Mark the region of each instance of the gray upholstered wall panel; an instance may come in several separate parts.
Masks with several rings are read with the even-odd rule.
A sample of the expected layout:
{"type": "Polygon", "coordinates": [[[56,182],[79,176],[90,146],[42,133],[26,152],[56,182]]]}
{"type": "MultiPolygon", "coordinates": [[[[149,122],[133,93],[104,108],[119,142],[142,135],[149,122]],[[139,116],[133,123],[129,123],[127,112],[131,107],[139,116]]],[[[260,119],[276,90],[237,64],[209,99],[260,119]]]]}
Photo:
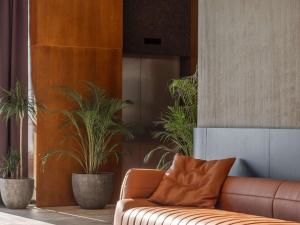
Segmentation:
{"type": "Polygon", "coordinates": [[[300,0],[199,0],[199,99],[198,122],[199,127],[235,127],[300,128],[300,21],[300,0]]]}
{"type": "Polygon", "coordinates": [[[282,179],[286,178],[300,180],[300,129],[277,129],[270,131],[270,160],[271,164],[270,165],[270,176],[273,178],[282,179]]]}
{"type": "Polygon", "coordinates": [[[205,128],[195,128],[193,134],[193,142],[194,150],[193,148],[194,156],[197,158],[202,159],[206,159],[206,148],[207,142],[206,144],[207,138],[207,129],[205,128]]]}
{"type": "Polygon", "coordinates": [[[269,132],[267,129],[221,129],[207,129],[207,142],[206,159],[211,159],[229,157],[233,156],[237,158],[236,162],[234,166],[231,171],[231,175],[253,176],[264,177],[269,177],[269,144],[268,140],[269,132]]]}
{"type": "Polygon", "coordinates": [[[232,170],[230,175],[239,176],[269,177],[279,179],[300,180],[300,129],[263,129],[241,128],[196,128],[194,134],[194,155],[196,158],[209,159],[217,159],[235,156],[237,160],[232,170]]]}

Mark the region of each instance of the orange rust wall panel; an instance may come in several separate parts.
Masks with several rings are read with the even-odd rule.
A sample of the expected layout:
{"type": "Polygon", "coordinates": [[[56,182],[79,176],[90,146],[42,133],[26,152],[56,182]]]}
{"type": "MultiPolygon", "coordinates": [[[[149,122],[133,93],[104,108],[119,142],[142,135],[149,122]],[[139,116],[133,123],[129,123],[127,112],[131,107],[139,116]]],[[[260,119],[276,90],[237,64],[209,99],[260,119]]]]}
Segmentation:
{"type": "Polygon", "coordinates": [[[57,85],[81,86],[80,82],[84,80],[91,80],[105,89],[107,93],[113,96],[121,97],[121,83],[122,61],[122,50],[118,49],[85,48],[71,48],[47,46],[34,46],[31,48],[32,56],[32,68],[33,80],[36,93],[42,101],[46,101],[48,106],[57,105],[58,100],[57,96],[53,96],[52,92],[54,92],[53,87],[57,85]]]}
{"type": "Polygon", "coordinates": [[[31,42],[33,45],[40,44],[89,47],[118,48],[122,48],[122,38],[123,26],[122,21],[123,19],[122,14],[123,0],[31,0],[31,20],[32,27],[31,38],[31,42]]]}
{"type": "MultiPolygon", "coordinates": [[[[66,85],[76,88],[83,86],[79,81],[90,80],[104,88],[110,96],[121,97],[122,91],[122,11],[122,0],[31,0],[31,52],[33,85],[37,98],[44,102],[50,110],[69,107],[68,103],[57,93],[55,86],[60,85],[66,85]]],[[[56,147],[63,134],[58,128],[62,118],[58,114],[48,113],[44,115],[39,114],[37,126],[36,175],[36,202],[38,206],[51,206],[74,205],[71,184],[71,172],[80,172],[80,168],[73,160],[66,158],[59,161],[53,158],[47,162],[45,173],[41,169],[41,156],[51,148],[56,147]]],[[[120,182],[119,166],[112,162],[103,168],[108,171],[114,171],[116,175],[116,189],[115,196],[117,196],[120,182]]]]}

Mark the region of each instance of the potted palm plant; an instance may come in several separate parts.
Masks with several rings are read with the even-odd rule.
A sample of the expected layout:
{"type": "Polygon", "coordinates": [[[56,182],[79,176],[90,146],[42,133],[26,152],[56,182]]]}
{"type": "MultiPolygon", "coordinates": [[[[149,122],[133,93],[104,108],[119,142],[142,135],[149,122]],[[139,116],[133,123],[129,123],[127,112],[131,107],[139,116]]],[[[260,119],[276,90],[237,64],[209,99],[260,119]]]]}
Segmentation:
{"type": "Polygon", "coordinates": [[[117,99],[109,98],[105,96],[104,91],[97,86],[90,82],[85,82],[88,92],[85,97],[75,90],[68,87],[61,87],[60,89],[62,94],[71,100],[75,108],[62,110],[60,111],[66,119],[61,129],[65,129],[65,135],[61,141],[61,145],[57,148],[50,150],[47,154],[42,157],[42,165],[44,167],[50,156],[57,155],[60,157],[64,156],[68,156],[72,158],[81,166],[83,173],[72,173],[72,186],[75,199],[81,208],[88,209],[104,208],[107,203],[111,200],[113,189],[113,173],[107,173],[99,172],[100,167],[106,163],[112,155],[117,157],[118,153],[117,147],[120,144],[116,142],[115,136],[120,134],[129,138],[133,137],[126,123],[125,125],[120,118],[120,112],[128,103],[117,99]],[[66,149],[65,145],[68,140],[72,142],[71,148],[66,149]]]}
{"type": "Polygon", "coordinates": [[[23,156],[24,152],[23,147],[23,127],[25,119],[28,117],[33,120],[35,119],[37,112],[37,108],[43,107],[36,102],[34,98],[28,97],[28,92],[24,89],[19,81],[17,81],[15,86],[16,87],[10,90],[1,89],[0,106],[0,114],[3,120],[7,123],[12,119],[15,119],[19,127],[19,149],[18,153],[12,150],[5,160],[3,161],[1,169],[4,177],[0,181],[0,190],[3,202],[7,208],[18,209],[27,207],[32,197],[34,186],[34,180],[23,176],[23,156]]]}
{"type": "Polygon", "coordinates": [[[192,156],[193,140],[193,130],[197,125],[197,93],[198,85],[197,72],[193,75],[180,79],[176,79],[171,82],[169,86],[169,91],[171,96],[174,100],[174,104],[168,107],[165,113],[161,117],[159,121],[155,122],[155,125],[160,128],[153,133],[153,138],[158,139],[164,143],[153,149],[145,156],[144,161],[146,163],[150,160],[155,152],[160,152],[161,155],[156,168],[167,170],[171,164],[174,154],[177,153],[188,156],[192,156]]]}

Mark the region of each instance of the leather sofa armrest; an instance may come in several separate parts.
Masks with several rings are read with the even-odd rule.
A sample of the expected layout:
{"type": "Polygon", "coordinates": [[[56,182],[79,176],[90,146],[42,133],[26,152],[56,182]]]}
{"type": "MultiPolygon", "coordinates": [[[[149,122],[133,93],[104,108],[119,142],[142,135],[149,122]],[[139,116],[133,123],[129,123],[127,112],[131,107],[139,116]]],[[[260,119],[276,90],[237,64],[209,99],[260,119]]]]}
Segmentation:
{"type": "Polygon", "coordinates": [[[115,212],[114,217],[114,225],[121,225],[122,223],[122,219],[125,212],[130,209],[138,207],[153,207],[158,206],[158,205],[145,199],[122,199],[124,200],[119,200],[117,203],[115,212]]]}
{"type": "Polygon", "coordinates": [[[156,189],[162,179],[164,172],[160,170],[152,169],[130,169],[126,174],[123,180],[123,181],[120,194],[120,199],[137,198],[142,198],[146,199],[150,197],[151,195],[156,189]]]}

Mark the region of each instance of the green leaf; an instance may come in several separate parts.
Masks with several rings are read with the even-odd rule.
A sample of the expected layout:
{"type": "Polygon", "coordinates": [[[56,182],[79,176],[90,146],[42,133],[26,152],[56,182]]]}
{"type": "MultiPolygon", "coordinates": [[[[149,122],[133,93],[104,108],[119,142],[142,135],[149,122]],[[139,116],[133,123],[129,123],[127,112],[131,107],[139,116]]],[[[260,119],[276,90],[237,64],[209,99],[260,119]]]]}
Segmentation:
{"type": "Polygon", "coordinates": [[[19,155],[16,151],[12,150],[11,150],[6,157],[2,160],[2,164],[1,165],[0,170],[2,174],[2,177],[8,177],[15,178],[16,176],[16,175],[20,160],[20,156],[19,155]]]}
{"type": "MultiPolygon", "coordinates": [[[[83,82],[88,93],[84,95],[69,87],[60,87],[60,92],[71,101],[75,107],[71,109],[64,109],[59,112],[66,118],[60,128],[67,134],[62,139],[60,148],[69,141],[76,144],[76,150],[74,149],[68,153],[64,150],[62,155],[71,157],[77,161],[83,168],[86,173],[97,173],[100,166],[106,163],[111,156],[115,156],[118,154],[117,149],[118,144],[114,143],[114,137],[121,135],[128,138],[133,138],[133,136],[129,126],[120,120],[120,113],[122,109],[128,105],[128,103],[114,98],[107,97],[102,89],[96,85],[88,81],[83,82]]],[[[43,157],[45,164],[49,157],[56,154],[60,155],[63,152],[57,151],[47,154],[43,157]]]]}
{"type": "Polygon", "coordinates": [[[169,167],[170,163],[167,159],[170,154],[178,153],[189,156],[192,156],[193,140],[193,128],[197,126],[197,98],[198,86],[197,71],[193,76],[185,77],[187,78],[173,80],[169,86],[169,91],[171,96],[174,100],[174,104],[168,107],[161,117],[159,121],[154,122],[158,130],[153,133],[153,138],[160,140],[163,144],[150,151],[144,158],[144,162],[149,162],[155,152],[160,151],[162,155],[157,165],[158,168],[165,169],[169,167]]]}

